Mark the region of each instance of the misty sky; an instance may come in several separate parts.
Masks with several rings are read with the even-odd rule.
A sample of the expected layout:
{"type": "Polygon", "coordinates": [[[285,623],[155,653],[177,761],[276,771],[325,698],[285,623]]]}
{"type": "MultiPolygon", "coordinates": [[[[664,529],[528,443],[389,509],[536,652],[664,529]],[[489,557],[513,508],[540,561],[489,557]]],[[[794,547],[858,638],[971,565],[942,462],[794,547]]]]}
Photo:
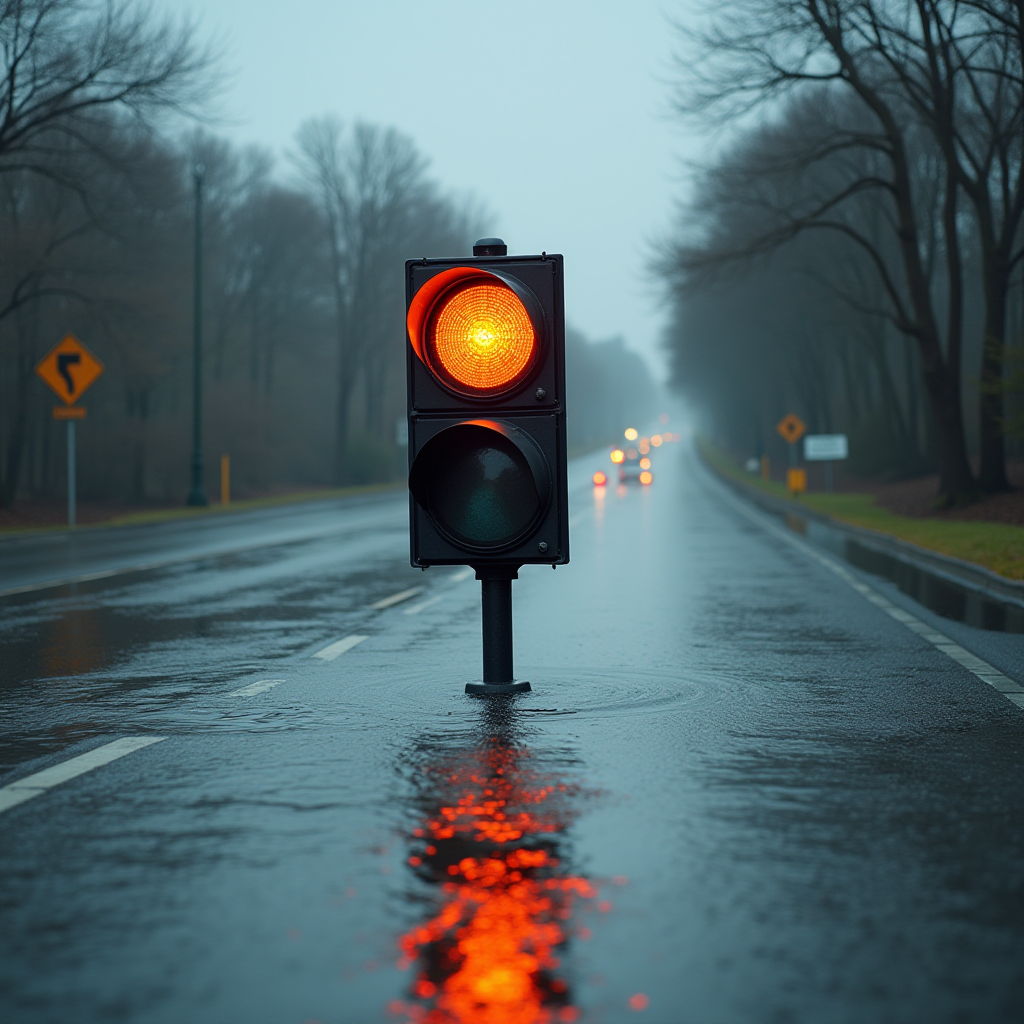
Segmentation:
{"type": "Polygon", "coordinates": [[[205,31],[225,36],[233,78],[222,104],[232,123],[216,129],[239,142],[264,142],[284,155],[301,120],[329,112],[394,126],[412,137],[429,161],[433,175],[448,189],[472,192],[495,214],[491,231],[506,239],[512,252],[561,252],[565,255],[567,318],[595,340],[620,334],[660,372],[659,338],[662,319],[656,292],[647,279],[648,242],[663,231],[679,188],[679,156],[694,156],[696,146],[669,117],[670,59],[676,44],[667,18],[682,13],[685,4],[647,0],[519,0],[504,3],[428,0],[355,3],[350,0],[201,0],[160,0],[167,10],[197,13],[205,31]]]}

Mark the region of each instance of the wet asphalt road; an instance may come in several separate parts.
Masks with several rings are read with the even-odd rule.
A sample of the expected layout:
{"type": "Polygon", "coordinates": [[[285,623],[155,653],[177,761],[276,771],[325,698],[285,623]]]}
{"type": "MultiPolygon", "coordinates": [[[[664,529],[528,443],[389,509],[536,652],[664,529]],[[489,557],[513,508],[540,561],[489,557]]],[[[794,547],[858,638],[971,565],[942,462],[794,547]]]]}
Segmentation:
{"type": "MultiPolygon", "coordinates": [[[[142,565],[161,566],[0,598],[1,786],[129,736],[161,739],[0,812],[0,1021],[109,1022],[528,1024],[535,1022],[1018,1022],[1024,1019],[1024,711],[728,497],[683,444],[660,450],[653,487],[603,494],[585,483],[600,459],[574,465],[572,563],[556,572],[526,568],[515,585],[517,677],[532,680],[534,693],[507,703],[465,697],[464,682],[479,677],[479,585],[456,570],[409,569],[403,492],[126,531],[84,531],[75,538],[0,544],[0,590],[142,565]],[[346,637],[365,637],[329,659],[315,655],[346,637]],[[370,606],[416,586],[423,590],[382,609],[370,606]]],[[[852,577],[1020,682],[1024,679],[1024,640],[938,619],[882,581],[851,571],[852,577]]]]}

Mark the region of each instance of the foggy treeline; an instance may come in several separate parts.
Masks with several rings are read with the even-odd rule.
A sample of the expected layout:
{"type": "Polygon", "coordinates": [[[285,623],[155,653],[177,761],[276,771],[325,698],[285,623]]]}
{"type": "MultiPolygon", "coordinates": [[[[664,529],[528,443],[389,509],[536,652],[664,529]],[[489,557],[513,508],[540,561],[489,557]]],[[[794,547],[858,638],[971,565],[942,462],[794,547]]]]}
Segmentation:
{"type": "MultiPolygon", "coordinates": [[[[488,217],[472,199],[451,196],[428,173],[426,159],[411,140],[392,128],[323,116],[300,124],[290,150],[281,156],[259,146],[239,147],[189,123],[217,87],[218,57],[186,22],[162,22],[134,3],[0,0],[0,39],[4,64],[0,101],[0,507],[20,497],[50,498],[64,495],[64,426],[51,418],[56,399],[33,373],[37,361],[68,332],[77,335],[105,364],[105,373],[81,401],[89,415],[79,428],[79,486],[82,497],[113,502],[182,501],[188,488],[192,407],[193,268],[196,174],[202,177],[205,487],[214,495],[220,454],[231,456],[233,486],[242,494],[308,486],[342,485],[395,479],[405,471],[397,423],[405,414],[404,260],[414,256],[469,255],[475,238],[493,233],[488,217]]],[[[653,386],[642,361],[616,341],[594,345],[570,331],[570,448],[614,437],[624,420],[650,413],[653,386]]]]}
{"type": "Polygon", "coordinates": [[[708,428],[740,454],[757,454],[778,445],[773,426],[789,411],[802,416],[812,432],[849,432],[853,470],[897,477],[938,470],[940,504],[956,504],[1007,487],[1006,458],[1022,449],[1014,436],[1022,406],[1024,204],[1021,52],[1024,41],[1024,3],[1019,0],[733,0],[716,6],[697,30],[684,30],[686,59],[677,96],[680,116],[739,126],[701,175],[658,259],[657,268],[669,287],[673,313],[668,336],[675,383],[699,406],[708,428]]]}

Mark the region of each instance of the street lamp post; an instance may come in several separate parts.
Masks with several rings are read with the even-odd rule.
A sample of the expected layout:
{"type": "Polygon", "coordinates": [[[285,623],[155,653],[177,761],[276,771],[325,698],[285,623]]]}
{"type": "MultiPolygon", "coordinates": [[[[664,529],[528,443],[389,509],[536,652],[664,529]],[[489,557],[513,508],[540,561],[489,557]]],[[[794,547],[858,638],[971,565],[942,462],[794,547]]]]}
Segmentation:
{"type": "Polygon", "coordinates": [[[191,487],[187,499],[187,506],[207,506],[208,502],[203,483],[202,430],[202,190],[205,167],[199,162],[194,169],[195,204],[194,299],[193,405],[193,449],[191,463],[191,487]]]}

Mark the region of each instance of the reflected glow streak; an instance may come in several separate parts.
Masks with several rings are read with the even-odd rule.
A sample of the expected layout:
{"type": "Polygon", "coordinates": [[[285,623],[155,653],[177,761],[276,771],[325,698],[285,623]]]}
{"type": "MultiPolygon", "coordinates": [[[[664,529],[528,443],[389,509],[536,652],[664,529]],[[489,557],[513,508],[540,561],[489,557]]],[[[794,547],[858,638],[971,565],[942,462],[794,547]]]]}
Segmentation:
{"type": "Polygon", "coordinates": [[[488,282],[471,284],[451,294],[432,317],[429,329],[429,348],[440,367],[455,383],[472,390],[489,391],[504,389],[518,381],[529,370],[537,345],[536,332],[525,307],[516,294],[507,286],[488,282]]]}
{"type": "Polygon", "coordinates": [[[451,795],[414,833],[416,850],[407,862],[422,877],[440,884],[444,902],[438,912],[400,938],[401,968],[420,964],[409,991],[417,1002],[393,1001],[389,1009],[415,1024],[557,1024],[579,1020],[579,1010],[571,1004],[568,983],[555,974],[561,963],[555,952],[568,941],[573,902],[578,899],[592,900],[598,893],[588,880],[564,872],[556,853],[556,835],[566,828],[565,795],[572,792],[567,785],[539,780],[519,766],[526,752],[494,743],[476,764],[436,771],[440,790],[451,795]]]}

